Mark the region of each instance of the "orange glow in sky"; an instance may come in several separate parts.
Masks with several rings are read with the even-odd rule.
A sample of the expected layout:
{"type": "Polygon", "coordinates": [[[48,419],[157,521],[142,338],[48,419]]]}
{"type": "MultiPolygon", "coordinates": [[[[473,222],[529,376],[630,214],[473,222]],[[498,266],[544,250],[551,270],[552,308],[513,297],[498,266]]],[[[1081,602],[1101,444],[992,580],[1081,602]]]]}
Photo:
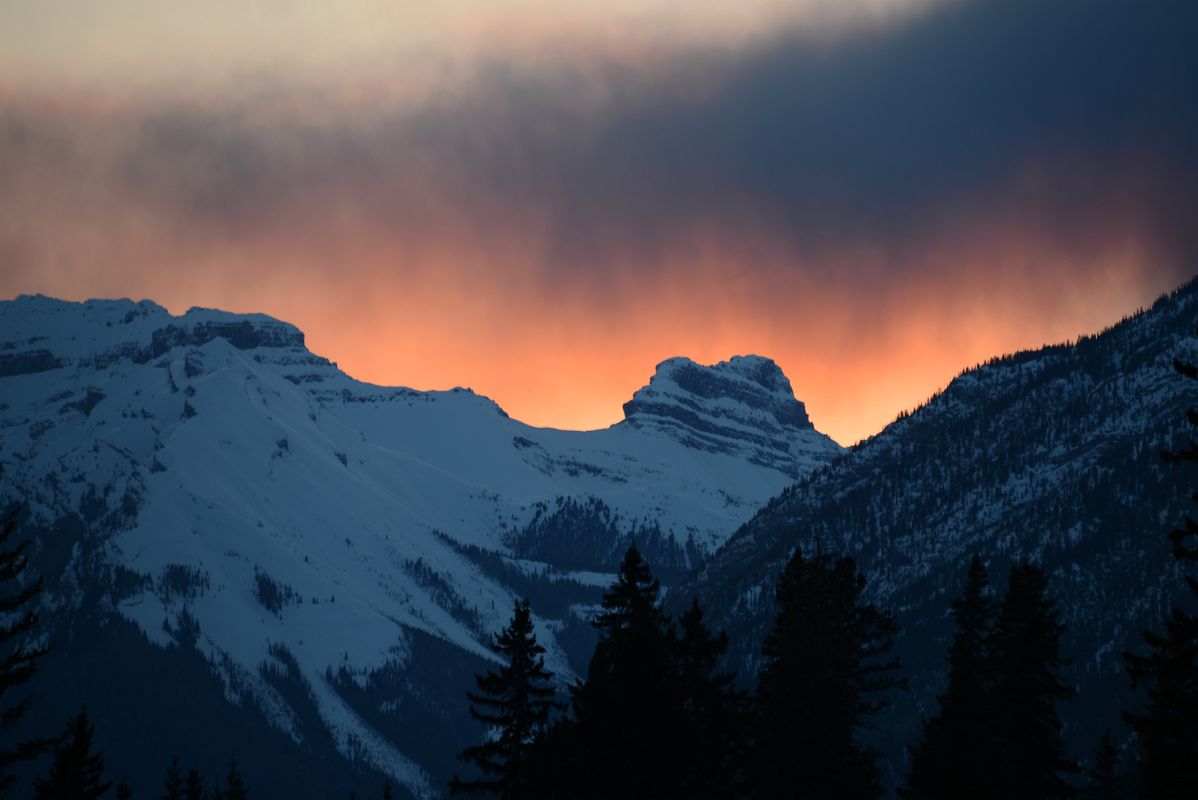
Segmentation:
{"type": "MultiPolygon", "coordinates": [[[[0,298],[34,291],[74,300],[101,297],[151,298],[178,314],[195,305],[269,314],[301,327],[311,348],[362,381],[424,389],[469,386],[532,425],[582,429],[610,426],[659,361],[681,354],[706,364],[749,353],[772,357],[783,368],[817,428],[846,445],[867,437],[981,360],[1098,331],[1194,273],[1192,115],[1173,120],[1180,98],[1194,96],[1167,58],[1109,59],[1139,50],[1109,47],[1105,16],[1094,31],[1029,5],[962,0],[626,0],[592,5],[526,0],[424,3],[296,1],[284,15],[273,0],[172,4],[148,0],[84,0],[68,4],[13,0],[0,6],[0,298]],[[1079,30],[1070,70],[1059,70],[1057,41],[1079,30]],[[991,36],[996,18],[1021,38],[1022,49],[991,36]]],[[[1145,38],[1155,54],[1171,31],[1188,53],[1193,47],[1164,21],[1145,38]]]]}
{"type": "MultiPolygon", "coordinates": [[[[1172,288],[1171,277],[1144,268],[1151,260],[1134,241],[1102,247],[1103,255],[1063,252],[1050,241],[1012,236],[1005,243],[965,238],[919,254],[926,277],[881,290],[807,278],[765,250],[711,244],[678,253],[675,261],[616,272],[621,278],[602,284],[546,288],[517,237],[468,247],[460,241],[427,249],[359,230],[318,242],[269,237],[249,245],[184,245],[158,237],[159,226],[132,214],[114,219],[125,247],[115,251],[90,235],[59,238],[62,263],[82,265],[53,272],[4,273],[4,294],[39,291],[71,299],[120,296],[153,298],[177,314],[196,304],[241,312],[265,312],[300,326],[312,351],[335,361],[352,377],[375,383],[432,390],[465,385],[493,399],[516,419],[535,425],[582,430],[607,426],[622,418],[622,404],[650,377],[657,362],[679,354],[710,364],[737,354],[764,354],[779,362],[818,429],[847,445],[881,430],[897,413],[920,404],[962,370],[992,356],[1096,332],[1172,288]]],[[[827,263],[819,271],[832,276],[846,264],[827,263]]]]}

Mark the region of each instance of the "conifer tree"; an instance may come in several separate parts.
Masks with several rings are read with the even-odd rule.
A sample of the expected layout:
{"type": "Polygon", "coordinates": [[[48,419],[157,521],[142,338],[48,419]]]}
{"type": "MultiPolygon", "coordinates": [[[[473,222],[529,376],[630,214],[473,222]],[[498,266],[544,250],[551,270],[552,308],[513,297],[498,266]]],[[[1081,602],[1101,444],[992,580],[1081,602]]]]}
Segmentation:
{"type": "Polygon", "coordinates": [[[103,781],[104,761],[102,754],[92,752],[94,730],[85,709],[69,721],[60,743],[54,750],[51,771],[46,777],[35,781],[34,800],[93,800],[106,794],[112,783],[103,781]]]}
{"type": "Polygon", "coordinates": [[[116,800],[132,800],[133,792],[131,784],[123,778],[118,784],[116,788],[116,800]]]}
{"type": "Polygon", "coordinates": [[[595,798],[643,797],[668,797],[677,791],[685,762],[677,748],[682,716],[673,669],[674,626],[659,604],[660,585],[634,545],[627,550],[615,583],[602,599],[602,610],[593,623],[600,635],[588,668],[586,681],[571,690],[573,720],[555,733],[559,749],[554,758],[572,773],[568,796],[595,798]]]}
{"type": "Polygon", "coordinates": [[[205,796],[204,783],[203,778],[199,770],[193,767],[188,771],[183,791],[184,800],[204,800],[205,796]]]}
{"type": "Polygon", "coordinates": [[[394,800],[394,793],[393,786],[390,780],[384,781],[382,796],[384,800],[394,800]]]}
{"type": "Polygon", "coordinates": [[[675,682],[682,706],[683,727],[677,733],[679,748],[685,759],[682,769],[681,795],[688,798],[725,798],[741,796],[744,790],[743,770],[748,730],[746,699],[734,686],[735,675],[718,671],[718,661],[728,649],[727,634],[713,635],[704,623],[702,610],[696,598],[679,620],[675,659],[675,682]]]}
{"type": "Polygon", "coordinates": [[[1087,784],[1081,794],[1082,800],[1121,800],[1124,796],[1122,782],[1118,773],[1118,752],[1113,742],[1110,731],[1106,730],[1095,749],[1093,761],[1087,777],[1087,784]]]}
{"type": "Polygon", "coordinates": [[[473,780],[454,778],[450,785],[451,793],[488,793],[506,800],[530,797],[528,766],[530,748],[548,724],[552,710],[561,706],[554,699],[555,691],[551,683],[552,673],[545,669],[543,654],[545,650],[536,640],[528,599],[516,602],[512,621],[496,638],[494,649],[506,661],[499,670],[476,676],[478,692],[468,692],[473,718],[491,726],[492,734],[481,744],[466,748],[459,757],[477,768],[484,777],[473,780]]]}
{"type": "Polygon", "coordinates": [[[561,719],[542,734],[533,747],[531,796],[562,798],[684,797],[691,799],[743,797],[743,748],[746,737],[745,698],[733,687],[733,677],[719,672],[716,664],[727,648],[727,636],[713,634],[704,624],[702,611],[696,601],[675,626],[659,604],[660,586],[635,545],[627,550],[616,581],[602,599],[602,610],[593,622],[600,635],[584,681],[571,689],[571,717],[561,719]]]}
{"type": "Polygon", "coordinates": [[[904,683],[897,675],[898,660],[889,656],[898,628],[891,615],[861,600],[866,581],[848,556],[834,561],[823,555],[808,560],[798,549],[781,574],[776,594],[777,615],[763,646],[764,665],[757,690],[757,726],[752,777],[754,795],[761,798],[843,798],[847,800],[879,797],[882,791],[876,753],[858,738],[868,720],[889,704],[889,694],[904,683]]]}
{"type": "Polygon", "coordinates": [[[990,735],[989,691],[992,678],[989,666],[989,641],[995,621],[996,607],[991,596],[987,570],[979,555],[973,555],[962,595],[952,603],[952,612],[955,628],[948,652],[948,684],[945,693],[938,696],[939,714],[924,721],[920,739],[912,753],[911,768],[902,796],[911,800],[948,800],[965,797],[981,799],[993,795],[989,777],[996,767],[997,756],[990,735]]]}
{"type": "Polygon", "coordinates": [[[229,763],[226,779],[226,785],[223,792],[219,795],[224,800],[248,800],[248,792],[238,764],[235,757],[231,757],[229,763]]]}
{"type": "Polygon", "coordinates": [[[184,777],[179,765],[178,757],[176,755],[172,760],[166,771],[166,776],[164,784],[164,789],[162,794],[160,800],[184,800],[184,777]]]}
{"type": "MultiPolygon", "coordinates": [[[[1164,622],[1165,630],[1160,634],[1146,630],[1142,635],[1148,650],[1148,654],[1125,652],[1124,657],[1134,687],[1141,692],[1141,709],[1137,712],[1124,711],[1123,717],[1138,735],[1143,751],[1140,774],[1141,797],[1168,800],[1198,797],[1198,616],[1179,602],[1171,608],[1164,622]]],[[[1198,564],[1198,521],[1187,514],[1182,526],[1169,533],[1173,556],[1184,569],[1198,564]]],[[[1187,446],[1176,452],[1164,454],[1166,460],[1176,464],[1198,463],[1198,442],[1191,440],[1187,446]]],[[[1174,369],[1187,379],[1198,380],[1198,366],[1175,360],[1174,369]]],[[[1189,606],[1198,605],[1198,579],[1189,573],[1185,579],[1190,592],[1189,606]]],[[[1198,410],[1187,409],[1187,420],[1191,426],[1198,427],[1198,410]]],[[[1190,498],[1198,502],[1198,491],[1190,498]]]]}
{"type": "Polygon", "coordinates": [[[1071,797],[1074,791],[1065,776],[1078,768],[1066,758],[1057,704],[1074,696],[1075,692],[1061,681],[1060,639],[1064,628],[1054,603],[1047,596],[1047,576],[1038,566],[1025,561],[1011,567],[1008,589],[1003,597],[991,642],[993,681],[991,715],[996,751],[1002,758],[988,776],[998,797],[1035,797],[1044,800],[1071,797]]]}
{"type": "MultiPolygon", "coordinates": [[[[30,646],[24,640],[37,624],[38,616],[33,606],[42,589],[41,579],[22,584],[22,576],[27,566],[26,550],[30,541],[14,543],[10,540],[18,530],[22,509],[18,507],[10,511],[0,522],[0,631],[0,731],[6,732],[5,739],[11,741],[14,737],[7,732],[20,721],[30,706],[29,696],[14,699],[11,694],[31,678],[37,669],[38,662],[47,652],[46,647],[30,646]]],[[[27,739],[0,750],[0,798],[8,793],[15,779],[11,772],[15,764],[35,758],[47,750],[53,742],[37,739],[27,739]]]]}

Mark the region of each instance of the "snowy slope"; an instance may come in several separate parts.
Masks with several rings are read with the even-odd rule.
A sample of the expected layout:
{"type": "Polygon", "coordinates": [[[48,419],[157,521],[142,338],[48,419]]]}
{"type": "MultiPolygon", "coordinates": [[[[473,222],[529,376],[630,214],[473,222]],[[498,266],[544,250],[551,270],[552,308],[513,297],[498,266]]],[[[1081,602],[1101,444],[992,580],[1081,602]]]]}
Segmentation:
{"type": "Polygon", "coordinates": [[[943,392],[828,466],[797,482],[743,526],[678,594],[683,601],[698,593],[716,625],[728,628],[742,672],[754,672],[760,644],[774,613],[773,593],[777,576],[796,546],[852,555],[868,575],[870,596],[895,611],[904,631],[898,642],[912,686],[884,726],[898,775],[902,773],[902,744],[909,743],[919,716],[934,708],[933,695],[942,690],[949,601],[959,592],[970,556],[978,552],[990,566],[992,581],[1001,589],[1010,563],[1026,556],[1044,565],[1067,627],[1063,647],[1080,698],[1063,709],[1076,756],[1085,756],[1108,725],[1119,735],[1118,708],[1130,704],[1120,652],[1138,647],[1141,629],[1158,626],[1174,595],[1183,585],[1168,551],[1166,532],[1194,510],[1189,500],[1198,475],[1162,462],[1160,451],[1178,449],[1194,433],[1186,421],[1186,408],[1198,407],[1198,386],[1175,373],[1172,360],[1198,361],[1198,281],[1192,281],[1150,307],[1099,334],[1069,343],[998,358],[961,374],[943,392]]]}
{"type": "Polygon", "coordinates": [[[259,706],[275,725],[299,740],[292,709],[259,665],[294,663],[339,751],[392,775],[416,795],[430,794],[439,779],[364,718],[377,710],[353,703],[354,689],[410,664],[413,631],[445,641],[464,653],[487,658],[486,638],[506,621],[514,596],[531,580],[564,603],[533,603],[553,669],[567,675],[571,668],[554,634],[572,624],[567,601],[586,599],[626,537],[638,537],[683,568],[710,551],[793,478],[837,457],[841,448],[814,430],[781,371],[769,360],[744,356],[709,368],[672,358],[626,406],[626,420],[603,431],[578,432],[537,429],[509,419],[496,404],[467,390],[424,392],[363,385],[307,350],[298,329],[268,317],[195,309],[177,318],[151,302],[91,301],[81,304],[24,296],[0,305],[0,499],[26,501],[43,540],[39,545],[60,617],[96,593],[158,645],[166,648],[195,619],[200,650],[224,673],[230,697],[259,706]],[[552,537],[585,524],[588,537],[601,539],[587,574],[554,573],[552,537]]]}

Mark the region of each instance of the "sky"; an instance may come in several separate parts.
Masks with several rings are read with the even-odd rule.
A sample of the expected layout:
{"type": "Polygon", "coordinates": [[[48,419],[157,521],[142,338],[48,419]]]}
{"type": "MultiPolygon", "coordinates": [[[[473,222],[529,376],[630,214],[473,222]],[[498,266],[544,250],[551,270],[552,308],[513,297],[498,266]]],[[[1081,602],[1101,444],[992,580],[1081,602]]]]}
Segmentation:
{"type": "Polygon", "coordinates": [[[615,0],[588,4],[545,0],[342,0],[178,0],[8,0],[0,6],[0,298],[38,292],[65,298],[150,297],[177,314],[194,305],[272,314],[304,329],[309,347],[360,380],[425,389],[470,386],[529,424],[582,429],[609,426],[660,361],[681,354],[706,364],[753,352],[778,361],[817,427],[845,445],[870,435],[947,384],[961,370],[995,355],[1098,331],[1198,273],[1198,5],[1189,0],[615,0]]]}

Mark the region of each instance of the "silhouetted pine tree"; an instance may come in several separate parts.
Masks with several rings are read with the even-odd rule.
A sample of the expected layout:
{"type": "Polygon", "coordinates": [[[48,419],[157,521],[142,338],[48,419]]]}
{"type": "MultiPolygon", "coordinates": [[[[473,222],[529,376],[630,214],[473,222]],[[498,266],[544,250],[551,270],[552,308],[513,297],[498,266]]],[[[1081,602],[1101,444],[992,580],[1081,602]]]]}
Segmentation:
{"type": "MultiPolygon", "coordinates": [[[[1138,713],[1124,712],[1123,717],[1137,733],[1143,749],[1140,778],[1141,797],[1167,800],[1198,797],[1198,617],[1180,605],[1175,605],[1167,616],[1163,635],[1144,630],[1143,638],[1148,648],[1148,655],[1126,652],[1124,656],[1134,687],[1142,692],[1142,710],[1138,713]]],[[[1198,563],[1198,522],[1187,514],[1182,527],[1169,532],[1173,555],[1185,567],[1198,563]]],[[[1198,442],[1192,441],[1179,452],[1164,454],[1167,460],[1181,464],[1198,462],[1198,442]]],[[[1198,380],[1198,367],[1176,360],[1174,368],[1187,379],[1198,380]]],[[[1187,574],[1186,581],[1191,593],[1191,603],[1198,599],[1198,580],[1187,574]]],[[[1198,428],[1198,411],[1189,408],[1186,420],[1198,428]]],[[[1190,497],[1198,502],[1198,491],[1190,497]]]]}
{"type": "Polygon", "coordinates": [[[951,604],[955,628],[948,654],[948,685],[945,693],[938,696],[939,714],[924,721],[920,739],[912,753],[911,768],[902,796],[911,800],[947,800],[966,797],[980,799],[992,796],[990,777],[996,767],[997,756],[991,734],[989,639],[995,623],[996,605],[991,596],[986,567],[979,556],[973,555],[962,595],[951,604]]]}
{"type": "Polygon", "coordinates": [[[1034,564],[1023,562],[1012,566],[1007,593],[1003,597],[991,642],[991,659],[994,677],[991,716],[999,761],[989,776],[998,797],[1033,797],[1043,800],[1071,797],[1074,792],[1064,775],[1077,770],[1076,765],[1066,758],[1057,706],[1060,701],[1072,698],[1076,693],[1061,681],[1060,674],[1064,664],[1058,651],[1063,630],[1055,604],[1047,597],[1047,581],[1044,572],[1034,564]]]}
{"type": "MultiPolygon", "coordinates": [[[[11,539],[19,527],[20,507],[10,511],[0,523],[0,621],[0,661],[0,729],[8,730],[22,719],[31,704],[27,696],[14,700],[10,694],[30,679],[36,671],[38,660],[47,653],[47,648],[28,645],[23,641],[36,625],[39,616],[32,608],[43,587],[40,578],[22,585],[22,576],[27,565],[26,550],[30,542],[11,543],[11,539]]],[[[11,770],[16,763],[29,760],[45,752],[53,743],[45,740],[27,739],[0,751],[0,798],[7,794],[14,781],[11,770]]],[[[14,738],[6,734],[7,741],[14,738]]]]}
{"type": "Polygon", "coordinates": [[[572,688],[573,721],[559,726],[551,738],[549,762],[557,762],[556,796],[593,798],[677,797],[685,762],[678,750],[677,734],[683,723],[673,668],[674,633],[672,624],[659,605],[660,585],[635,547],[628,548],[615,583],[602,599],[602,610],[593,623],[600,635],[588,668],[587,681],[572,688]]]}
{"type": "Polygon", "coordinates": [[[204,783],[203,778],[199,770],[193,767],[188,771],[183,791],[184,800],[204,800],[205,796],[204,783]]]}
{"type": "Polygon", "coordinates": [[[889,656],[898,628],[891,615],[861,600],[865,580],[849,557],[834,561],[823,555],[809,560],[797,549],[780,577],[776,593],[778,609],[773,626],[763,645],[764,664],[757,691],[757,727],[751,780],[753,795],[763,798],[876,798],[882,791],[876,753],[857,738],[869,719],[888,705],[891,691],[905,684],[897,675],[898,660],[889,656]]]}
{"type": "Polygon", "coordinates": [[[531,746],[548,724],[551,711],[562,706],[554,700],[555,691],[551,683],[552,673],[545,669],[543,654],[545,650],[536,639],[528,600],[517,601],[511,622],[496,638],[494,648],[506,662],[499,670],[475,677],[479,692],[468,692],[472,717],[490,726],[492,734],[481,744],[466,749],[458,757],[474,765],[484,777],[464,781],[456,777],[450,783],[451,794],[489,793],[506,800],[530,797],[528,763],[531,746]]]}
{"type": "Polygon", "coordinates": [[[681,796],[689,798],[727,798],[743,796],[745,780],[743,772],[748,732],[747,699],[734,686],[735,675],[716,671],[718,662],[728,648],[727,634],[713,635],[704,623],[702,610],[696,598],[679,620],[675,657],[675,683],[682,705],[683,727],[677,733],[679,749],[686,762],[682,765],[681,796]]]}
{"type": "Polygon", "coordinates": [[[248,792],[238,764],[235,757],[231,757],[229,763],[226,779],[226,784],[224,790],[219,796],[224,800],[248,800],[248,792]]]}
{"type": "Polygon", "coordinates": [[[174,757],[167,769],[163,793],[160,800],[184,800],[184,779],[183,774],[180,768],[178,758],[174,757]]]}
{"type": "Polygon", "coordinates": [[[384,783],[382,796],[384,800],[394,800],[394,793],[393,786],[390,780],[389,780],[384,783]]]}
{"type": "Polygon", "coordinates": [[[116,788],[116,800],[132,800],[133,792],[131,784],[123,778],[118,784],[116,788]]]}
{"type": "Polygon", "coordinates": [[[85,709],[69,721],[60,743],[54,750],[51,771],[46,777],[35,781],[34,800],[93,800],[106,794],[112,783],[103,781],[104,761],[102,754],[92,752],[94,730],[85,709]]]}
{"type": "Polygon", "coordinates": [[[1081,794],[1082,800],[1123,800],[1127,795],[1123,779],[1118,770],[1118,752],[1113,742],[1110,731],[1106,730],[1095,748],[1091,766],[1088,772],[1086,785],[1081,794]]]}

